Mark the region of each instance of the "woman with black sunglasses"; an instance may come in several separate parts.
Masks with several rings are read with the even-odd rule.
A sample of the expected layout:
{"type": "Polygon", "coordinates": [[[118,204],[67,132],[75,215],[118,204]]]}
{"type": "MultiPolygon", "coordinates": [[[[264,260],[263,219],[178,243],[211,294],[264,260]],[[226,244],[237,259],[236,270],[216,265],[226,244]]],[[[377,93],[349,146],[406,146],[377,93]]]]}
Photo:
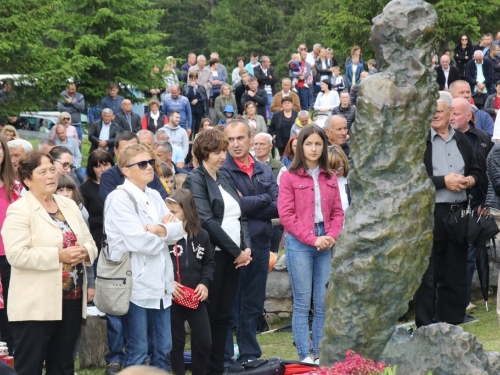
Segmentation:
{"type": "Polygon", "coordinates": [[[155,159],[151,158],[147,148],[142,145],[135,144],[127,146],[119,153],[118,166],[125,179],[124,183],[106,197],[104,212],[104,225],[107,236],[111,260],[118,261],[128,252],[131,256],[132,286],[129,310],[122,321],[126,343],[124,367],[143,364],[150,353],[150,365],[170,371],[168,355],[172,348],[170,328],[170,309],[174,287],[173,268],[167,245],[174,244],[183,237],[184,231],[182,225],[168,209],[159,193],[146,185],[154,179],[155,159]],[[154,333],[148,345],[148,331],[154,333]]]}
{"type": "Polygon", "coordinates": [[[465,71],[467,63],[473,58],[474,49],[472,43],[468,37],[468,36],[464,34],[457,43],[454,50],[454,60],[456,61],[456,65],[460,72],[460,76],[463,80],[465,77],[465,71]]]}

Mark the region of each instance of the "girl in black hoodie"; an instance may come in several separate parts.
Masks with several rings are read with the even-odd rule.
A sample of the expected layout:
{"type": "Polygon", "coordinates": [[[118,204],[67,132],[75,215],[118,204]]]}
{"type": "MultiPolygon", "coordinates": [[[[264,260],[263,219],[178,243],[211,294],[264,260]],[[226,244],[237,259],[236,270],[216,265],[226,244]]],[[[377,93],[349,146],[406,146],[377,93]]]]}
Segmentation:
{"type": "Polygon", "coordinates": [[[170,356],[172,374],[177,375],[185,374],[184,356],[185,336],[184,320],[187,319],[191,329],[192,375],[204,375],[208,364],[211,347],[211,334],[206,302],[208,295],[208,289],[213,279],[215,265],[208,233],[202,228],[193,196],[189,190],[181,189],[172,192],[166,200],[168,208],[177,218],[184,223],[185,236],[174,245],[168,246],[174,269],[174,290],[173,295],[178,298],[182,296],[182,285],[194,289],[199,302],[198,309],[193,309],[182,306],[173,302],[171,308],[172,349],[170,356]],[[176,265],[179,264],[179,273],[176,265]],[[178,276],[180,272],[180,281],[178,276]],[[176,253],[178,257],[177,263],[176,253]]]}

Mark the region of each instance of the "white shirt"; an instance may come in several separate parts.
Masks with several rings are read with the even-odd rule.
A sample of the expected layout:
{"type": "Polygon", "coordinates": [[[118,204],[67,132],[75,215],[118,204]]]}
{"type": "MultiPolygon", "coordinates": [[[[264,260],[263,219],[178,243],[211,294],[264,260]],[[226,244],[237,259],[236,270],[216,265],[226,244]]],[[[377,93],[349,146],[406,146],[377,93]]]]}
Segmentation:
{"type": "Polygon", "coordinates": [[[311,67],[315,65],[315,59],[312,52],[308,53],[307,52],[306,62],[310,64],[311,66],[311,67]]]}
{"type": "MultiPolygon", "coordinates": [[[[270,85],[265,85],[264,87],[268,95],[272,95],[272,89],[270,85]]],[[[267,76],[267,70],[269,69],[262,69],[265,75],[267,76]]]]}
{"type": "MultiPolygon", "coordinates": [[[[241,242],[241,225],[239,220],[241,216],[241,210],[238,202],[220,185],[218,185],[223,198],[224,206],[224,213],[222,222],[221,227],[231,239],[234,243],[240,246],[241,242]]],[[[221,250],[218,246],[214,250],[219,251],[221,250]]]]}
{"type": "Polygon", "coordinates": [[[127,252],[131,253],[132,284],[131,301],[140,307],[154,309],[159,309],[161,300],[165,309],[171,305],[174,278],[172,262],[168,250],[168,245],[176,243],[185,234],[181,222],[161,224],[163,217],[170,212],[158,192],[147,187],[142,191],[135,185],[125,178],[124,184],[109,194],[105,202],[104,215],[105,229],[109,245],[111,260],[117,261],[127,252]],[[147,224],[156,224],[163,225],[167,231],[167,237],[159,237],[144,229],[147,224]],[[135,210],[133,203],[123,189],[129,192],[136,199],[138,214],[135,210]]]}
{"type": "MultiPolygon", "coordinates": [[[[110,133],[110,129],[111,123],[107,124],[106,125],[103,121],[102,123],[102,127],[99,136],[99,140],[105,141],[109,140],[110,133]]],[[[103,149],[107,151],[110,148],[108,147],[107,147],[103,149]]],[[[100,149],[102,149],[101,147],[100,149]]]]}
{"type": "Polygon", "coordinates": [[[288,93],[284,93],[286,92],[282,91],[282,98],[285,97],[291,96],[290,95],[290,89],[288,93]]]}
{"type": "Polygon", "coordinates": [[[348,185],[348,181],[346,177],[337,177],[342,205],[342,207],[345,213],[346,210],[349,206],[347,193],[346,186],[348,185]]]}
{"type": "MultiPolygon", "coordinates": [[[[477,75],[476,82],[480,83],[484,83],[485,82],[485,78],[484,76],[482,66],[483,68],[483,63],[478,63],[476,62],[477,75]]],[[[484,93],[488,93],[487,91],[487,87],[485,87],[482,92],[484,93]]],[[[477,90],[477,84],[474,88],[474,92],[478,91],[477,90]]]]}
{"type": "Polygon", "coordinates": [[[445,78],[445,88],[448,88],[448,79],[450,70],[449,68],[446,70],[443,69],[444,74],[445,78]]]}

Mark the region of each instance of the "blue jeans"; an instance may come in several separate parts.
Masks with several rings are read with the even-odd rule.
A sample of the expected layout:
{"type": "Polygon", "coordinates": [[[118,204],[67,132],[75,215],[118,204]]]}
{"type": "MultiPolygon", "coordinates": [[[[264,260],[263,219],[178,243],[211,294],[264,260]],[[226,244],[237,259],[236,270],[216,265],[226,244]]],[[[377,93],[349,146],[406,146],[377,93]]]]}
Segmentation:
{"type": "Polygon", "coordinates": [[[313,83],[309,85],[308,102],[309,100],[309,108],[314,108],[315,100],[315,84],[313,83]]]}
{"type": "Polygon", "coordinates": [[[301,110],[306,110],[308,109],[309,95],[309,89],[304,87],[305,88],[297,88],[297,91],[300,101],[301,110]]]}
{"type": "Polygon", "coordinates": [[[105,356],[105,360],[107,364],[114,362],[117,363],[123,364],[124,362],[125,355],[123,351],[124,341],[124,336],[123,331],[122,320],[123,316],[118,316],[106,315],[107,319],[107,335],[109,352],[105,356]]]}
{"type": "Polygon", "coordinates": [[[267,104],[266,106],[269,117],[269,119],[272,119],[273,115],[273,113],[271,111],[271,106],[273,98],[273,95],[269,94],[267,95],[268,101],[267,99],[267,104]]]}
{"type": "MultiPolygon", "coordinates": [[[[286,237],[286,261],[289,274],[293,298],[293,305],[292,328],[295,344],[297,348],[300,360],[310,355],[309,342],[309,330],[308,317],[311,306],[311,296],[312,296],[314,307],[314,313],[312,329],[313,354],[315,358],[319,356],[319,343],[323,334],[323,327],[325,318],[324,299],[325,299],[326,287],[331,269],[332,250],[319,251],[313,246],[309,246],[302,243],[289,233],[286,237]]],[[[316,236],[320,236],[325,235],[324,227],[321,223],[316,225],[316,236]]]]}
{"type": "Polygon", "coordinates": [[[148,356],[148,349],[150,352],[150,365],[156,367],[169,371],[170,367],[169,354],[172,349],[172,344],[170,314],[170,307],[163,309],[163,302],[160,303],[160,309],[149,309],[140,307],[130,301],[129,311],[124,318],[124,330],[127,343],[126,345],[124,367],[144,364],[148,356]],[[148,331],[151,333],[149,336],[148,331]]]}
{"type": "MultiPolygon", "coordinates": [[[[82,124],[72,124],[72,126],[74,126],[77,132],[79,140],[81,141],[79,142],[82,142],[82,124]]],[[[80,145],[80,150],[81,148],[81,144],[80,145]]]]}

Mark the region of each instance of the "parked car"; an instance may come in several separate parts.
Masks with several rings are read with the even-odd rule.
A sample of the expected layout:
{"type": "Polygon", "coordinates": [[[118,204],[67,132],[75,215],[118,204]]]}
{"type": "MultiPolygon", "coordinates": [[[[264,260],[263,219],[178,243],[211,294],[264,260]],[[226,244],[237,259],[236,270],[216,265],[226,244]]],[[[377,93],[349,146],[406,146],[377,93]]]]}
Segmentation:
{"type": "MultiPolygon", "coordinates": [[[[18,128],[20,129],[40,132],[40,128],[45,121],[46,127],[49,131],[57,122],[60,112],[56,111],[42,111],[40,112],[25,112],[20,114],[18,118],[18,128]]],[[[87,119],[87,115],[81,114],[82,125],[82,129],[85,135],[88,133],[87,119]]]]}

